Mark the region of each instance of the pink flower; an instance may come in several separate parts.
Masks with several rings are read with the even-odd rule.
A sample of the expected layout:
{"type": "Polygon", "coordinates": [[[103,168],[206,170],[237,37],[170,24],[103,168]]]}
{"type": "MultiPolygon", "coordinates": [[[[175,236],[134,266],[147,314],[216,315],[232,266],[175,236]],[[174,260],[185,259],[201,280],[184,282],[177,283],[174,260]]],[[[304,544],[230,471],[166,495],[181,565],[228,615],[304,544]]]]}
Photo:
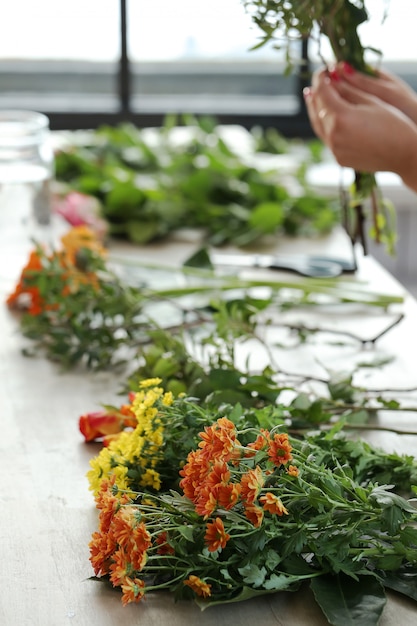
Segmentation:
{"type": "Polygon", "coordinates": [[[101,204],[97,198],[79,192],[73,191],[63,196],[55,196],[53,203],[53,211],[63,217],[70,225],[75,226],[86,225],[90,227],[100,239],[104,239],[108,230],[108,224],[101,216],[101,204]]]}

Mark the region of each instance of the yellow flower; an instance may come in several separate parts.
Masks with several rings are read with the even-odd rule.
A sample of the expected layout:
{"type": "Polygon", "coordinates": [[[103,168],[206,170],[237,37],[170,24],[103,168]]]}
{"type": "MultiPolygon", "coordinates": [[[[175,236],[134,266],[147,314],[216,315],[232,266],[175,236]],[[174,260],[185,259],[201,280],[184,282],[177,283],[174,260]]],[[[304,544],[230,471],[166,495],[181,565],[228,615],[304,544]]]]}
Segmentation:
{"type": "Polygon", "coordinates": [[[154,489],[159,490],[161,486],[161,481],[159,473],[152,469],[147,468],[145,472],[141,478],[141,483],[143,487],[149,487],[154,489]]]}
{"type": "Polygon", "coordinates": [[[143,388],[151,387],[159,385],[162,381],[162,379],[158,378],[150,378],[148,379],[147,379],[140,381],[139,385],[142,389],[143,388]]]}
{"type": "Polygon", "coordinates": [[[115,484],[119,490],[124,491],[128,489],[129,485],[127,475],[128,469],[126,466],[118,464],[112,469],[112,473],[115,477],[115,484]]]}
{"type": "Polygon", "coordinates": [[[164,392],[163,388],[155,386],[162,381],[158,378],[144,380],[140,382],[141,389],[136,393],[130,407],[137,421],[137,426],[133,430],[125,430],[114,440],[109,443],[108,448],[102,450],[96,459],[91,462],[92,469],[88,475],[91,488],[96,494],[103,480],[112,477],[119,490],[124,491],[140,488],[151,488],[157,490],[161,489],[161,478],[157,470],[159,464],[163,459],[164,433],[164,408],[173,405],[174,397],[171,392],[164,392]]]}
{"type": "Polygon", "coordinates": [[[92,469],[88,471],[87,475],[90,485],[90,490],[92,490],[95,495],[98,493],[102,480],[107,478],[111,471],[111,462],[112,458],[109,448],[103,448],[97,457],[91,459],[89,463],[92,469]]]}
{"type": "Polygon", "coordinates": [[[162,398],[162,404],[165,406],[170,406],[172,405],[174,401],[174,397],[171,391],[165,392],[162,398]]]}

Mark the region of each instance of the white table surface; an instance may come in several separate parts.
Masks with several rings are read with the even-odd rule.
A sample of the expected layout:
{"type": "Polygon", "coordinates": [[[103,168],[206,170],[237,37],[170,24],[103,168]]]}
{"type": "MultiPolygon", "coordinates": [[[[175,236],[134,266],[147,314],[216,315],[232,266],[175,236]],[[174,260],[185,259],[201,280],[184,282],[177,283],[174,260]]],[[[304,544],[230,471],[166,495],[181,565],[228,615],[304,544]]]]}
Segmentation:
{"type": "MultiPolygon", "coordinates": [[[[96,509],[85,477],[90,458],[98,453],[99,445],[86,445],[78,430],[78,418],[82,413],[98,409],[102,403],[120,402],[119,379],[112,373],[60,372],[58,367],[43,358],[30,359],[20,353],[25,342],[20,334],[17,317],[2,304],[0,311],[0,394],[1,401],[0,486],[0,625],[5,626],[115,626],[139,624],[149,626],[254,626],[323,626],[326,622],[309,591],[265,596],[244,603],[211,608],[202,613],[192,602],[175,604],[169,595],[149,595],[142,604],[122,607],[119,592],[91,580],[88,543],[97,523],[96,509]]],[[[365,383],[376,388],[417,386],[417,303],[406,294],[406,303],[398,308],[405,312],[405,320],[379,341],[374,352],[364,351],[354,344],[344,349],[318,343],[285,352],[285,365],[289,371],[313,372],[325,366],[338,369],[365,357],[395,355],[394,362],[379,370],[371,369],[364,376],[365,383]]],[[[12,233],[3,227],[0,231],[0,296],[3,301],[15,284],[30,247],[27,232],[12,233]]],[[[380,625],[385,626],[415,626],[417,619],[416,604],[391,592],[380,625]]],[[[372,287],[387,292],[404,293],[402,287],[371,258],[360,259],[360,270],[355,280],[367,280],[372,287]]],[[[162,244],[134,252],[154,260],[180,261],[187,257],[194,244],[180,239],[167,246],[162,244]]],[[[368,432],[368,440],[390,451],[413,454],[417,453],[417,436],[368,432]]],[[[417,431],[417,414],[380,414],[378,423],[417,431]]],[[[365,333],[377,329],[382,320],[360,309],[350,313],[353,326],[365,333]]],[[[332,238],[328,241],[291,243],[291,249],[340,252],[340,243],[332,238]]],[[[348,320],[343,313],[338,325],[345,327],[348,320]]],[[[335,313],[321,322],[335,323],[335,313]]]]}

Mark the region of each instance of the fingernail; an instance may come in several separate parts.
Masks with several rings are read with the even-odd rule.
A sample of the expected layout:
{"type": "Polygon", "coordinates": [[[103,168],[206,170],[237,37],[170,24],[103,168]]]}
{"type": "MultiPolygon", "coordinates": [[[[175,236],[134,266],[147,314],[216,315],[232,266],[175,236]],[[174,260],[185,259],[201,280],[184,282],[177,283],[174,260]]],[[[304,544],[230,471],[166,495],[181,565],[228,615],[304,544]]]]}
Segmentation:
{"type": "Polygon", "coordinates": [[[350,75],[354,74],[355,71],[353,67],[347,62],[342,62],[341,64],[341,68],[342,72],[346,73],[346,74],[350,75]]]}
{"type": "Polygon", "coordinates": [[[312,89],[309,87],[305,87],[303,90],[303,95],[305,100],[306,100],[312,96],[312,89]]]}
{"type": "Polygon", "coordinates": [[[336,70],[332,70],[330,71],[329,72],[329,76],[332,81],[336,82],[340,81],[340,77],[337,72],[336,70]]]}

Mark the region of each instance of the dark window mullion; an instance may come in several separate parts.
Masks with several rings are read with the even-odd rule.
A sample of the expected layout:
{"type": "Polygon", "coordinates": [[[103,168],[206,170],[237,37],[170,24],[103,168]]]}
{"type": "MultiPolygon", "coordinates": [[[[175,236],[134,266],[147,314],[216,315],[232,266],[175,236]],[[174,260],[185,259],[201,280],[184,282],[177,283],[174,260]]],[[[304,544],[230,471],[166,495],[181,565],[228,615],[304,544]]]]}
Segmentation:
{"type": "Polygon", "coordinates": [[[128,54],[127,19],[127,0],[120,0],[120,57],[118,74],[118,78],[120,106],[120,113],[127,116],[131,113],[131,83],[130,62],[128,54]]]}

